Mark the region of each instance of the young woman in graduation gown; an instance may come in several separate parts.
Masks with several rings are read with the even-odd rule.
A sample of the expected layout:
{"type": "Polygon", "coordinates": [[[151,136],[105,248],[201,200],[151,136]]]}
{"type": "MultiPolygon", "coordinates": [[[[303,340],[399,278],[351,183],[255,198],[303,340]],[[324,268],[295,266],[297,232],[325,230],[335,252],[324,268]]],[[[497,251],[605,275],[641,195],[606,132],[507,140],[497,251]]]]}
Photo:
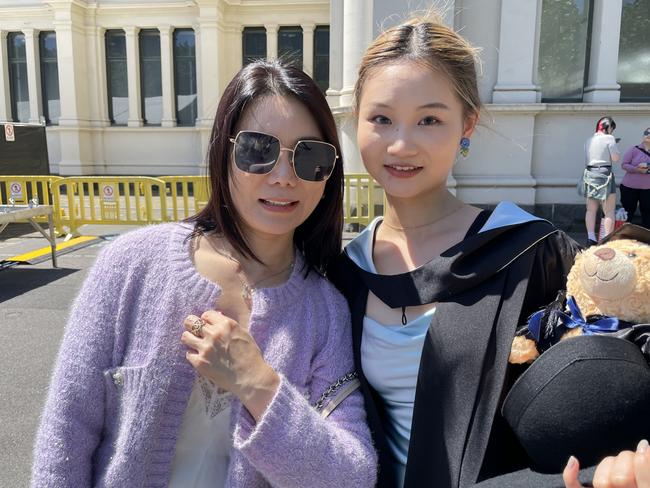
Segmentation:
{"type": "MultiPolygon", "coordinates": [[[[579,463],[571,463],[562,474],[540,474],[530,469],[531,463],[499,412],[503,397],[520,372],[507,363],[516,326],[525,323],[527,316],[552,301],[563,286],[579,246],[551,224],[505,201],[489,212],[466,204],[446,189],[447,178],[459,155],[467,156],[481,109],[476,76],[476,50],[443,23],[427,19],[413,19],[386,31],[371,44],[361,62],[355,94],[358,145],[366,169],[385,190],[387,204],[384,217],[376,218],[346,249],[329,275],[348,299],[352,312],[354,349],[374,441],[380,457],[379,487],[469,487],[482,482],[498,486],[580,486],[580,480],[591,481],[595,468],[579,473],[579,463]]],[[[481,165],[479,156],[471,164],[481,165]]],[[[634,476],[634,468],[624,471],[634,476]]]]}

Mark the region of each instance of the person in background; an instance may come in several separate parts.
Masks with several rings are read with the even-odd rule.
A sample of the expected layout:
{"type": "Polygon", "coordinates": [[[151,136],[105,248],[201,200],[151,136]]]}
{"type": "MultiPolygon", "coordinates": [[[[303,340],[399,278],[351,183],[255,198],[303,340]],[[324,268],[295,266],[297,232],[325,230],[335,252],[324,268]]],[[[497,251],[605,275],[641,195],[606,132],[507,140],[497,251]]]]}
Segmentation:
{"type": "Polygon", "coordinates": [[[626,173],[620,184],[621,203],[628,216],[628,220],[631,220],[638,206],[641,214],[642,222],[643,227],[650,229],[650,126],[644,130],[641,143],[631,148],[623,155],[622,166],[626,173]]]}
{"type": "Polygon", "coordinates": [[[343,173],[335,123],[322,92],[306,73],[277,61],[256,61],[242,68],[226,88],[217,109],[208,156],[211,196],[204,210],[187,221],[145,227],[119,237],[102,252],[76,299],[64,336],[36,440],[32,478],[32,487],[79,488],[94,486],[120,488],[143,487],[197,488],[232,487],[373,487],[376,480],[376,461],[360,392],[349,393],[354,380],[349,311],[344,299],[322,275],[327,265],[341,250],[343,173]]]}
{"type": "Polygon", "coordinates": [[[596,219],[598,210],[601,206],[604,214],[602,224],[606,236],[614,230],[615,220],[616,194],[616,185],[614,175],[612,171],[612,164],[618,162],[620,158],[620,152],[613,134],[616,127],[615,121],[608,115],[597,120],[596,131],[584,144],[585,162],[585,167],[582,178],[578,185],[578,192],[586,198],[586,205],[585,222],[587,233],[587,246],[596,244],[598,240],[596,232],[596,219]]]}

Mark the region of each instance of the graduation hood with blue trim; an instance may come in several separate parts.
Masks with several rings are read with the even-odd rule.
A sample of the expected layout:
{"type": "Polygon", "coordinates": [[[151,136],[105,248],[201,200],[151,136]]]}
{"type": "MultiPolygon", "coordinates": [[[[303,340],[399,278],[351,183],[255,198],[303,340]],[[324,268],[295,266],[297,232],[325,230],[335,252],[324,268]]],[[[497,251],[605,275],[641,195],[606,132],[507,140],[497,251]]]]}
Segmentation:
{"type": "Polygon", "coordinates": [[[358,274],[369,290],[390,307],[414,306],[431,303],[448,301],[458,294],[481,283],[506,267],[518,257],[540,241],[557,230],[550,222],[530,214],[511,202],[502,202],[497,206],[477,233],[467,236],[464,240],[448,249],[427,263],[411,271],[395,275],[381,275],[374,273],[366,268],[362,256],[365,250],[372,246],[376,227],[381,219],[376,220],[345,248],[345,252],[357,269],[358,274]],[[528,227],[529,232],[518,232],[524,226],[528,227]]]}

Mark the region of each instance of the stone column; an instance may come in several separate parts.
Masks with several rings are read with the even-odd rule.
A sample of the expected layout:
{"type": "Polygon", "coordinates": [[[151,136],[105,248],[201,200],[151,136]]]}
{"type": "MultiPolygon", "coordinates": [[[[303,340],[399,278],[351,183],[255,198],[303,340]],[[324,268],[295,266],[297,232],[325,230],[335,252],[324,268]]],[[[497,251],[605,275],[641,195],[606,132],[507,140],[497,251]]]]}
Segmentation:
{"type": "Polygon", "coordinates": [[[86,46],[87,42],[83,28],[83,17],[80,13],[79,18],[59,21],[55,23],[57,43],[57,51],[59,79],[64,81],[59,84],[60,93],[61,113],[58,125],[76,126],[82,124],[87,124],[89,117],[88,104],[88,67],[86,59],[86,46]]]}
{"type": "MultiPolygon", "coordinates": [[[[85,34],[86,38],[89,80],[93,80],[88,85],[88,104],[89,126],[104,128],[110,126],[108,115],[107,81],[105,47],[105,35],[106,29],[97,25],[96,10],[87,11],[85,26],[85,34]]],[[[93,173],[97,175],[105,175],[108,171],[106,163],[106,157],[104,131],[95,130],[88,132],[83,135],[92,141],[92,153],[93,173]]]]}
{"type": "Polygon", "coordinates": [[[315,24],[302,24],[303,38],[303,71],[309,75],[313,77],[314,61],[314,34],[315,24]]]}
{"type": "MultiPolygon", "coordinates": [[[[373,0],[358,0],[353,2],[349,1],[343,1],[343,36],[342,49],[343,53],[342,72],[342,86],[338,93],[338,99],[336,103],[340,112],[349,113],[353,99],[353,93],[360,61],[365,50],[372,38],[373,0]]],[[[365,172],[356,142],[356,125],[352,117],[343,116],[341,120],[340,129],[341,145],[347,172],[365,172]]]]}
{"type": "Polygon", "coordinates": [[[90,125],[97,127],[107,127],[111,125],[108,116],[108,94],[106,64],[105,35],[107,29],[95,25],[87,27],[87,32],[89,51],[89,68],[93,74],[93,79],[96,80],[95,86],[89,87],[90,112],[90,125]]]}
{"type": "Polygon", "coordinates": [[[42,101],[41,92],[40,73],[38,32],[33,29],[23,29],[22,31],[25,36],[26,62],[28,81],[29,104],[30,110],[29,123],[35,124],[39,124],[42,112],[42,101]]]}
{"type": "Polygon", "coordinates": [[[618,103],[620,99],[620,86],[617,82],[618,58],[622,9],[622,0],[595,0],[593,16],[591,48],[589,55],[589,69],[587,86],[584,90],[583,101],[591,103],[618,103]]]}
{"type": "Polygon", "coordinates": [[[267,58],[270,59],[277,58],[278,54],[278,24],[266,24],[265,27],[266,31],[267,51],[267,58]]]}
{"type": "Polygon", "coordinates": [[[353,90],[357,77],[358,66],[364,52],[372,37],[372,21],[373,17],[372,13],[373,7],[372,0],[358,0],[353,2],[347,1],[343,3],[343,15],[344,19],[343,32],[343,83],[339,101],[341,106],[349,106],[352,101],[353,90]]]}
{"type": "Polygon", "coordinates": [[[93,92],[89,86],[94,80],[88,60],[87,51],[89,43],[84,26],[86,22],[86,10],[82,4],[72,1],[53,2],[55,20],[54,25],[56,34],[61,114],[59,120],[59,142],[61,149],[61,160],[59,164],[59,174],[65,175],[95,174],[92,135],[85,129],[89,126],[90,108],[89,94],[93,92]]]}
{"type": "Polygon", "coordinates": [[[139,47],[138,36],[139,32],[139,28],[134,26],[125,27],[127,64],[128,90],[128,104],[129,110],[128,127],[139,127],[143,126],[141,103],[140,76],[139,47]]]}
{"type": "MultiPolygon", "coordinates": [[[[237,27],[230,30],[231,34],[235,34],[236,41],[232,47],[231,56],[234,56],[235,63],[233,63],[237,70],[241,69],[243,66],[243,39],[244,25],[238,25],[237,27]]],[[[228,77],[229,80],[232,77],[228,77]]]]}
{"type": "MultiPolygon", "coordinates": [[[[196,59],[197,81],[198,109],[197,123],[201,145],[200,154],[202,158],[207,154],[210,140],[210,133],[223,85],[222,73],[225,69],[224,62],[226,47],[221,37],[223,16],[219,6],[225,2],[217,2],[213,0],[196,0],[199,7],[198,23],[193,26],[196,38],[196,59]]],[[[199,175],[207,172],[205,161],[201,160],[196,171],[199,175]]]]}
{"type": "Polygon", "coordinates": [[[211,127],[215,116],[221,90],[220,81],[220,69],[224,69],[221,65],[220,46],[217,11],[202,7],[198,25],[195,29],[196,41],[197,88],[198,94],[198,112],[199,126],[211,127]]]}
{"type": "Polygon", "coordinates": [[[161,53],[162,98],[162,118],[161,123],[162,127],[172,127],[176,126],[176,119],[174,110],[175,102],[173,63],[173,28],[168,25],[158,27],[160,33],[161,53]]]}
{"type": "Polygon", "coordinates": [[[538,7],[537,0],[502,0],[501,9],[500,36],[498,62],[498,79],[493,91],[493,103],[537,103],[541,101],[541,87],[534,82],[536,76],[537,44],[536,40],[538,7]]]}
{"type": "Polygon", "coordinates": [[[0,50],[0,122],[11,121],[12,119],[10,100],[10,89],[8,67],[7,36],[8,32],[6,31],[0,30],[0,46],[3,46],[0,50]]]}
{"type": "Polygon", "coordinates": [[[343,27],[344,23],[343,12],[343,0],[330,0],[330,34],[329,57],[329,86],[327,92],[327,98],[331,107],[335,107],[339,106],[339,95],[343,85],[343,27]]]}

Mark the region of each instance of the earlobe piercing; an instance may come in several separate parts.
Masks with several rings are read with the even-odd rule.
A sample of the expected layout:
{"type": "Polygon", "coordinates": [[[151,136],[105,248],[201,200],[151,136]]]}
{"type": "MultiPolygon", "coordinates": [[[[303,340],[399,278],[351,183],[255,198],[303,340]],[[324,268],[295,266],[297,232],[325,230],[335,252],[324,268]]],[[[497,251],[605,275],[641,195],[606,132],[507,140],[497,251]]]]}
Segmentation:
{"type": "Polygon", "coordinates": [[[470,141],[470,139],[466,137],[462,137],[460,141],[460,149],[459,151],[463,158],[467,158],[469,153],[470,141]]]}

